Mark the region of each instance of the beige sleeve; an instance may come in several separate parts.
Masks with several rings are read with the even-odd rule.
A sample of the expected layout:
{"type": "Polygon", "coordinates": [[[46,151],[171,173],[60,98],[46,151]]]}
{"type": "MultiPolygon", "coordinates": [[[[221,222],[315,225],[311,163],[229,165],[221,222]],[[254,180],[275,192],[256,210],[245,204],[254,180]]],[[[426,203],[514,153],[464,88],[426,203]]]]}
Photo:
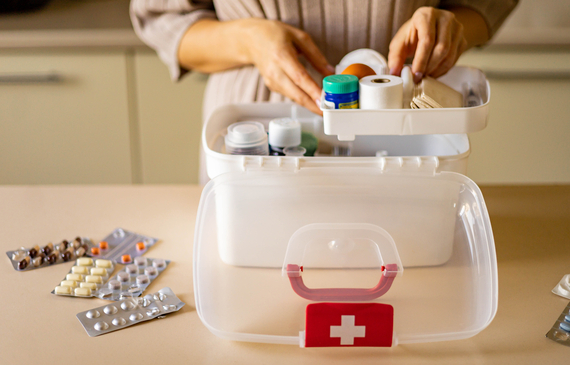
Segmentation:
{"type": "Polygon", "coordinates": [[[484,19],[488,27],[490,39],[493,36],[517,4],[519,0],[442,0],[439,7],[444,9],[452,7],[462,7],[469,8],[479,13],[484,19]]]}
{"type": "Polygon", "coordinates": [[[173,81],[179,80],[188,70],[181,68],[178,62],[178,50],[180,42],[187,29],[200,19],[208,18],[215,19],[216,15],[212,1],[180,0],[131,0],[130,7],[130,16],[135,32],[142,41],[155,50],[160,58],[167,66],[173,81]]]}

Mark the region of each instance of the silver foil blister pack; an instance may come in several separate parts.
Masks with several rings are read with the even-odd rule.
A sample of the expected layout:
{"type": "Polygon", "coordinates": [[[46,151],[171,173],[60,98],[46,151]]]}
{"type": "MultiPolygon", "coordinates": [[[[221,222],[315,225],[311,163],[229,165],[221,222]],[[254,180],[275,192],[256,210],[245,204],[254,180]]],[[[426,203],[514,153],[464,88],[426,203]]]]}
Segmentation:
{"type": "Polygon", "coordinates": [[[570,346],[570,302],[563,311],[548,333],[547,332],[546,337],[556,342],[566,346],[570,346]]]}
{"type": "Polygon", "coordinates": [[[20,271],[28,271],[71,261],[81,257],[89,255],[91,249],[94,245],[90,238],[82,237],[77,237],[72,241],[63,240],[59,243],[55,244],[51,242],[41,247],[39,245],[29,248],[22,247],[16,250],[6,252],[15,270],[20,271]]]}
{"type": "Polygon", "coordinates": [[[114,331],[142,322],[146,321],[180,310],[185,304],[174,293],[169,287],[165,287],[157,292],[140,298],[127,298],[117,302],[78,313],[77,317],[90,337],[94,337],[114,331]]]}
{"type": "Polygon", "coordinates": [[[98,252],[92,252],[91,256],[95,258],[100,258],[112,260],[118,263],[126,264],[130,264],[134,258],[142,255],[143,254],[158,241],[158,239],[133,232],[121,228],[117,228],[107,236],[99,243],[98,252]]]}
{"type": "Polygon", "coordinates": [[[103,299],[116,301],[129,296],[135,297],[139,297],[157,276],[164,271],[170,262],[170,260],[147,258],[143,256],[135,257],[132,264],[127,265],[107,282],[107,285],[99,290],[97,296],[103,299]]]}

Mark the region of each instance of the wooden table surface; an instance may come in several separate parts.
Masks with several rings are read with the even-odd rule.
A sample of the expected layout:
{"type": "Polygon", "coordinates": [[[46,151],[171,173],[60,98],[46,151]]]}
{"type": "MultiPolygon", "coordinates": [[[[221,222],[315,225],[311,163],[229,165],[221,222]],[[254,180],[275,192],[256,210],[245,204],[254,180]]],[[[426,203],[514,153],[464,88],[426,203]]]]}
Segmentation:
{"type": "Polygon", "coordinates": [[[194,227],[201,189],[197,186],[0,186],[1,247],[4,252],[36,243],[69,239],[79,235],[100,239],[117,227],[159,237],[163,241],[152,248],[152,256],[173,260],[173,264],[147,289],[152,292],[168,285],[187,304],[181,311],[166,317],[95,338],[89,338],[76,318],[76,313],[108,303],[102,300],[58,297],[49,293],[69,270],[69,265],[65,264],[28,272],[15,272],[6,256],[0,266],[2,303],[0,318],[0,364],[48,364],[52,363],[103,364],[159,363],[164,364],[307,364],[333,364],[349,362],[384,364],[561,364],[570,362],[570,349],[545,338],[546,333],[569,301],[550,293],[563,275],[570,273],[570,186],[499,186],[482,188],[491,218],[497,251],[499,276],[499,304],[497,316],[487,329],[471,339],[434,343],[401,345],[393,348],[320,348],[304,349],[294,346],[234,342],[217,338],[201,323],[195,310],[192,282],[192,248],[194,227]]]}

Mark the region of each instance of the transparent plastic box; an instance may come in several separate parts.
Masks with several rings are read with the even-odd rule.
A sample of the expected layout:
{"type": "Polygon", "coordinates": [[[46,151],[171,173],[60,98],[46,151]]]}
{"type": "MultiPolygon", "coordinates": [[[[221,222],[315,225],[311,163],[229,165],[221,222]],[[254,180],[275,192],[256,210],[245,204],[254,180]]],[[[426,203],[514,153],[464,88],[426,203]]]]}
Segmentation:
{"type": "Polygon", "coordinates": [[[483,330],[496,314],[498,295],[496,258],[491,225],[483,197],[477,185],[464,175],[470,148],[466,134],[448,134],[356,136],[351,148],[363,157],[295,157],[227,155],[223,153],[224,129],[236,121],[253,120],[266,124],[274,117],[293,117],[299,119],[304,130],[312,132],[322,141],[335,141],[337,136],[326,136],[321,118],[291,104],[263,104],[231,105],[218,109],[205,124],[202,137],[210,180],[202,194],[196,224],[194,251],[194,285],[197,311],[203,323],[217,336],[232,340],[316,346],[391,346],[401,343],[426,342],[467,338],[483,330]],[[388,323],[378,319],[385,336],[381,342],[366,342],[376,329],[358,321],[371,308],[379,309],[388,323]],[[325,311],[334,317],[328,342],[315,341],[325,311]],[[336,319],[339,310],[351,309],[365,307],[361,314],[336,319]],[[356,326],[352,341],[335,335],[346,326],[356,326]],[[374,157],[376,150],[389,150],[389,157],[374,157]]]}

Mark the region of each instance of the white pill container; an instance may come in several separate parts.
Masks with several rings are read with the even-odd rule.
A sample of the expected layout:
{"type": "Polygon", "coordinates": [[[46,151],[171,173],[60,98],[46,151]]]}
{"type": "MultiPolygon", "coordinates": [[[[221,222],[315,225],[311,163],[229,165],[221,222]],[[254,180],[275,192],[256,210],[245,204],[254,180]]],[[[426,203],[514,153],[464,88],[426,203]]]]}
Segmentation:
{"type": "Polygon", "coordinates": [[[228,126],[225,138],[225,152],[234,155],[268,155],[269,152],[267,134],[264,127],[261,123],[253,121],[243,121],[228,126]]]}

